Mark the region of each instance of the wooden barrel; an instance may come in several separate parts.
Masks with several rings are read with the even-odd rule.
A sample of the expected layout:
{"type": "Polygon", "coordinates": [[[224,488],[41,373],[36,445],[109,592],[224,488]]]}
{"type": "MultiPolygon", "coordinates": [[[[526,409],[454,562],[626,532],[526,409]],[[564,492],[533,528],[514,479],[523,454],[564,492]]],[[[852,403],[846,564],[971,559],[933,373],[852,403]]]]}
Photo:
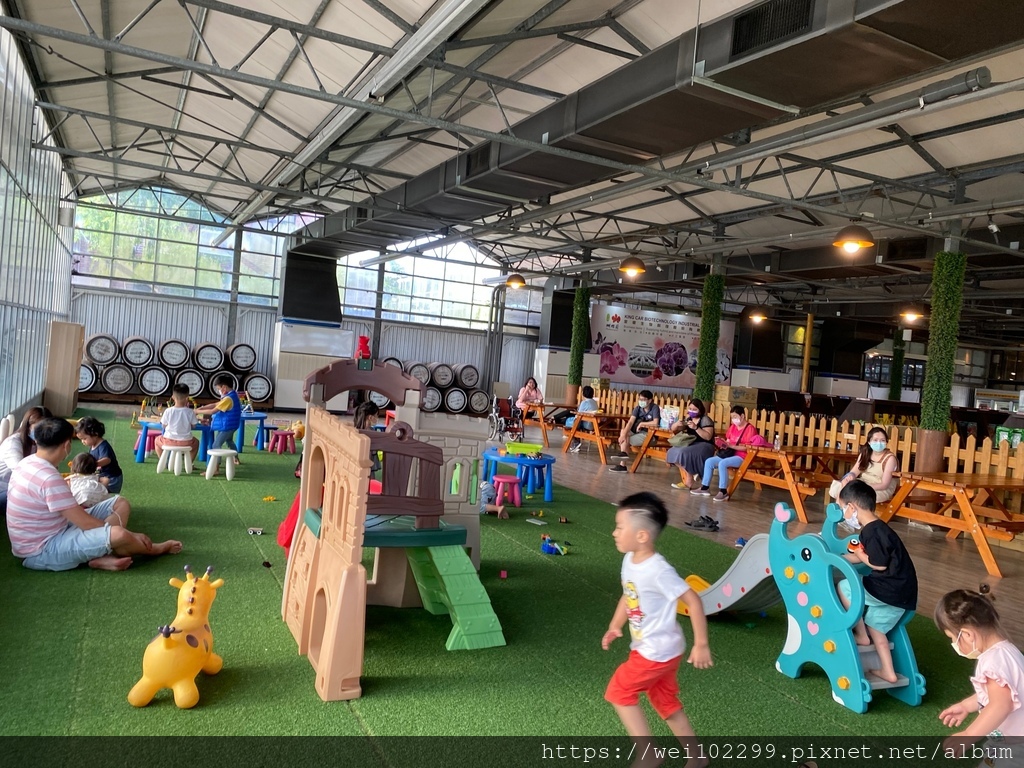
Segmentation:
{"type": "Polygon", "coordinates": [[[451,387],[455,380],[455,376],[451,366],[443,363],[434,362],[426,365],[430,373],[430,383],[441,389],[451,387]]]}
{"type": "Polygon", "coordinates": [[[442,396],[440,391],[433,387],[429,386],[424,388],[423,400],[420,407],[425,411],[430,412],[438,411],[442,403],[442,396]]]}
{"type": "Polygon", "coordinates": [[[391,405],[391,401],[387,396],[375,391],[370,391],[368,394],[368,399],[376,405],[382,411],[386,410],[391,405]]]}
{"type": "Polygon", "coordinates": [[[149,397],[156,397],[164,394],[171,388],[171,375],[167,370],[159,366],[149,366],[137,372],[137,380],[139,387],[144,394],[149,397]]]}
{"type": "Polygon", "coordinates": [[[460,413],[467,409],[468,401],[468,397],[466,391],[457,387],[450,387],[444,394],[444,404],[447,411],[451,413],[460,413]]]}
{"type": "Polygon", "coordinates": [[[114,337],[107,334],[97,334],[90,337],[85,344],[85,354],[88,360],[94,364],[102,366],[111,364],[115,361],[120,353],[120,346],[118,342],[114,337]]]}
{"type": "Polygon", "coordinates": [[[476,389],[479,385],[480,378],[479,371],[476,367],[470,364],[459,364],[452,367],[456,381],[461,388],[468,390],[476,389]]]}
{"type": "Polygon", "coordinates": [[[155,349],[153,344],[145,338],[136,336],[125,339],[122,345],[122,360],[127,364],[136,368],[142,368],[148,366],[153,362],[155,355],[155,349]]]}
{"type": "Polygon", "coordinates": [[[255,367],[257,359],[257,354],[255,349],[249,344],[240,343],[235,344],[228,348],[227,353],[228,363],[236,370],[242,372],[246,372],[250,371],[255,367]]]}
{"type": "Polygon", "coordinates": [[[191,350],[182,340],[172,339],[163,342],[158,349],[158,358],[161,364],[167,368],[175,369],[180,368],[188,364],[191,354],[191,350]]]}
{"type": "Polygon", "coordinates": [[[111,394],[120,395],[128,393],[135,384],[135,376],[131,368],[122,364],[115,364],[107,366],[103,369],[100,375],[101,386],[103,390],[111,394]]]}
{"type": "Polygon", "coordinates": [[[273,386],[271,380],[265,375],[258,373],[252,373],[244,378],[243,388],[247,393],[253,402],[264,402],[269,400],[273,392],[273,386]]]}
{"type": "Polygon", "coordinates": [[[198,371],[194,369],[184,369],[177,372],[174,381],[175,384],[181,384],[187,387],[189,391],[189,396],[194,398],[201,395],[206,385],[205,377],[198,371]]]}
{"type": "Polygon", "coordinates": [[[386,357],[381,362],[382,365],[388,365],[399,368],[404,370],[403,364],[401,360],[395,357],[386,357]]]}
{"type": "Polygon", "coordinates": [[[430,372],[426,364],[413,362],[406,365],[405,372],[425,384],[430,384],[430,372]]]}
{"type": "Polygon", "coordinates": [[[491,403],[491,399],[487,392],[483,390],[477,389],[470,392],[469,399],[469,410],[475,414],[485,414],[489,412],[491,403]]]}
{"type": "Polygon", "coordinates": [[[205,342],[195,346],[192,351],[192,356],[193,362],[196,368],[208,374],[222,369],[224,364],[224,354],[219,346],[211,342],[205,342]]]}
{"type": "Polygon", "coordinates": [[[207,392],[213,397],[220,397],[220,393],[215,390],[214,383],[220,376],[228,376],[231,380],[231,390],[239,390],[239,380],[237,376],[231,372],[222,370],[208,376],[207,379],[207,392]]]}
{"type": "Polygon", "coordinates": [[[80,371],[78,389],[79,392],[85,392],[91,389],[96,384],[97,378],[96,369],[89,363],[83,362],[80,366],[80,371]]]}

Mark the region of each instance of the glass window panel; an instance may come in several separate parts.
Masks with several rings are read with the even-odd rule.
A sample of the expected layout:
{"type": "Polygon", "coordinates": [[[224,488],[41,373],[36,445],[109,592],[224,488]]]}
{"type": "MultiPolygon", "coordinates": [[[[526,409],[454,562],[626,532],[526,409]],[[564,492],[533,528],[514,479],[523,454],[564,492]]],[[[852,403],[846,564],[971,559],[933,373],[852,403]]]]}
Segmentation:
{"type": "Polygon", "coordinates": [[[441,301],[418,296],[411,298],[411,311],[418,314],[426,315],[431,318],[436,318],[432,324],[440,321],[441,309],[441,301]]]}
{"type": "Polygon", "coordinates": [[[199,270],[196,274],[196,286],[204,288],[219,289],[230,290],[231,276],[230,272],[225,272],[205,270],[199,270]]]}
{"type": "Polygon", "coordinates": [[[273,279],[266,277],[260,277],[249,275],[241,275],[239,279],[239,285],[238,290],[248,294],[269,295],[273,289],[273,279]]]}
{"type": "Polygon", "coordinates": [[[255,275],[263,277],[274,277],[276,274],[277,264],[279,260],[277,256],[264,253],[256,253],[243,251],[241,255],[241,273],[255,275]]]}
{"type": "Polygon", "coordinates": [[[426,258],[412,257],[413,265],[413,274],[419,277],[425,277],[443,279],[445,275],[445,263],[439,260],[426,258]]]}
{"type": "Polygon", "coordinates": [[[440,299],[444,294],[444,282],[440,280],[415,277],[413,284],[413,295],[417,297],[436,299],[440,299]]]}
{"type": "Polygon", "coordinates": [[[155,273],[155,278],[158,283],[162,283],[183,286],[192,286],[195,281],[196,274],[194,270],[184,267],[179,267],[164,265],[162,264],[157,266],[155,273]]]}
{"type": "Polygon", "coordinates": [[[410,311],[411,301],[409,296],[396,295],[390,294],[383,295],[382,308],[385,310],[390,310],[404,312],[410,311]]]}

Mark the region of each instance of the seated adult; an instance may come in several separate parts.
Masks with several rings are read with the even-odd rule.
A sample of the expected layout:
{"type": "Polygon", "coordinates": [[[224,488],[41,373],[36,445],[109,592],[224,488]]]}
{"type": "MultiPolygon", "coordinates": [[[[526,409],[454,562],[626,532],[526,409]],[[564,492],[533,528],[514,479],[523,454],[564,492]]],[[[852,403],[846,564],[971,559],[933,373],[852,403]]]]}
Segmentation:
{"type": "MultiPolygon", "coordinates": [[[[622,428],[619,435],[617,456],[628,457],[629,446],[641,446],[646,438],[645,430],[658,429],[660,424],[660,407],[653,400],[653,393],[646,389],[640,391],[637,405],[631,414],[630,418],[622,428]]],[[[627,461],[622,461],[617,465],[610,466],[608,471],[619,472],[628,472],[627,461]]]]}
{"type": "Polygon", "coordinates": [[[716,440],[719,452],[705,460],[701,484],[698,489],[690,491],[694,495],[710,496],[710,484],[712,475],[717,468],[718,473],[719,487],[717,494],[713,496],[713,501],[728,501],[729,497],[726,492],[729,483],[728,468],[738,468],[742,463],[747,453],[736,447],[745,445],[754,446],[766,446],[770,445],[747,419],[744,406],[735,405],[731,409],[730,418],[731,424],[726,433],[725,440],[716,440]],[[725,452],[729,455],[719,455],[725,452]]]}
{"type": "Polygon", "coordinates": [[[681,445],[674,445],[675,435],[669,441],[671,446],[666,453],[666,463],[679,468],[681,482],[671,484],[674,489],[693,489],[699,487],[698,480],[701,477],[706,460],[714,455],[716,449],[714,441],[714,420],[706,413],[706,409],[702,401],[694,398],[687,407],[686,418],[673,425],[672,431],[681,437],[686,436],[690,438],[681,445]]]}
{"type": "Polygon", "coordinates": [[[23,417],[19,429],[5,439],[0,445],[0,512],[6,509],[8,484],[13,470],[24,458],[33,454],[36,449],[32,431],[36,423],[52,415],[49,410],[41,406],[36,406],[29,409],[23,417]]]}
{"type": "Polygon", "coordinates": [[[853,468],[839,480],[833,481],[829,490],[829,495],[836,500],[843,488],[853,480],[858,479],[866,483],[876,491],[876,503],[888,502],[894,495],[899,485],[899,480],[894,474],[899,468],[898,458],[888,449],[888,436],[884,428],[876,426],[869,430],[853,468]]]}
{"type": "Polygon", "coordinates": [[[71,452],[74,428],[64,419],[48,418],[36,423],[34,432],[37,452],[21,461],[13,471],[8,490],[7,526],[13,554],[22,559],[25,567],[36,570],[62,571],[72,569],[83,563],[100,570],[124,570],[130,566],[134,555],[156,555],[181,552],[181,542],[170,540],[155,544],[144,534],[130,532],[126,526],[131,509],[129,503],[120,496],[113,496],[85,510],[78,504],[57,468],[66,461],[71,452]]]}
{"type": "Polygon", "coordinates": [[[523,411],[524,416],[528,407],[543,402],[543,396],[534,377],[529,377],[524,385],[519,392],[516,401],[516,406],[523,411]]]}

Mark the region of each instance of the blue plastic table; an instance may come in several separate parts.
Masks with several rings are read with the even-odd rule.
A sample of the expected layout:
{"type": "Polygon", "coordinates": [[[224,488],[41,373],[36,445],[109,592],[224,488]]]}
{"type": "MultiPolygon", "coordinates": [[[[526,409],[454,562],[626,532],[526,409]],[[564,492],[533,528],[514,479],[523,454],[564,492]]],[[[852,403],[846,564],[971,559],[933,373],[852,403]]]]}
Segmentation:
{"type": "Polygon", "coordinates": [[[484,464],[482,477],[490,482],[497,471],[498,462],[517,466],[517,474],[522,480],[525,494],[532,494],[536,491],[539,485],[543,483],[545,502],[553,502],[553,466],[556,458],[545,453],[539,458],[532,458],[522,455],[500,455],[496,448],[489,448],[482,453],[484,464]]]}
{"type": "MultiPolygon", "coordinates": [[[[193,431],[200,431],[197,460],[205,463],[208,459],[208,450],[213,438],[212,427],[197,422],[193,427],[193,431]]],[[[144,463],[146,453],[145,449],[149,428],[161,426],[161,421],[138,419],[140,432],[139,443],[135,453],[135,463],[144,463]]]]}
{"type": "Polygon", "coordinates": [[[248,414],[243,413],[241,417],[237,447],[238,453],[242,453],[245,442],[245,426],[247,421],[254,421],[258,422],[258,430],[256,440],[256,450],[263,451],[265,447],[264,439],[265,433],[264,427],[267,414],[262,412],[253,412],[248,414]]]}

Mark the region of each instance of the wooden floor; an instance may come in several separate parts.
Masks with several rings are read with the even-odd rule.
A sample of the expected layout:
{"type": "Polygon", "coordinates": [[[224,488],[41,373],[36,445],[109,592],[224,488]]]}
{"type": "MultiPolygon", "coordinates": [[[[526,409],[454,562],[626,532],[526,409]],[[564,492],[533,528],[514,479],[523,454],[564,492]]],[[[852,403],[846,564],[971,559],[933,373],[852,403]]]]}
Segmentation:
{"type": "MultiPolygon", "coordinates": [[[[678,471],[655,459],[645,459],[636,474],[610,472],[601,463],[596,448],[585,443],[579,454],[562,454],[558,431],[550,431],[550,454],[556,455],[555,482],[612,504],[629,494],[645,490],[655,492],[665,500],[670,512],[670,524],[690,533],[732,546],[739,537],[748,539],[754,535],[768,532],[775,503],[789,500],[788,493],[767,486],[758,492],[751,483],[743,482],[731,501],[715,503],[708,497],[693,496],[687,491],[670,488],[671,483],[679,481],[678,471]],[[720,532],[712,533],[691,531],[683,523],[707,514],[719,522],[720,532]]],[[[896,520],[893,525],[911,553],[919,578],[919,615],[930,617],[937,601],[945,592],[959,588],[979,589],[984,582],[990,589],[1003,623],[1014,642],[1020,646],[1024,639],[1024,553],[1002,548],[993,548],[1004,577],[1000,579],[988,576],[972,539],[948,541],[944,534],[896,520]]],[[[810,529],[818,530],[824,519],[823,497],[821,491],[806,500],[810,529]]],[[[527,440],[531,439],[536,430],[528,429],[527,440]]]]}

